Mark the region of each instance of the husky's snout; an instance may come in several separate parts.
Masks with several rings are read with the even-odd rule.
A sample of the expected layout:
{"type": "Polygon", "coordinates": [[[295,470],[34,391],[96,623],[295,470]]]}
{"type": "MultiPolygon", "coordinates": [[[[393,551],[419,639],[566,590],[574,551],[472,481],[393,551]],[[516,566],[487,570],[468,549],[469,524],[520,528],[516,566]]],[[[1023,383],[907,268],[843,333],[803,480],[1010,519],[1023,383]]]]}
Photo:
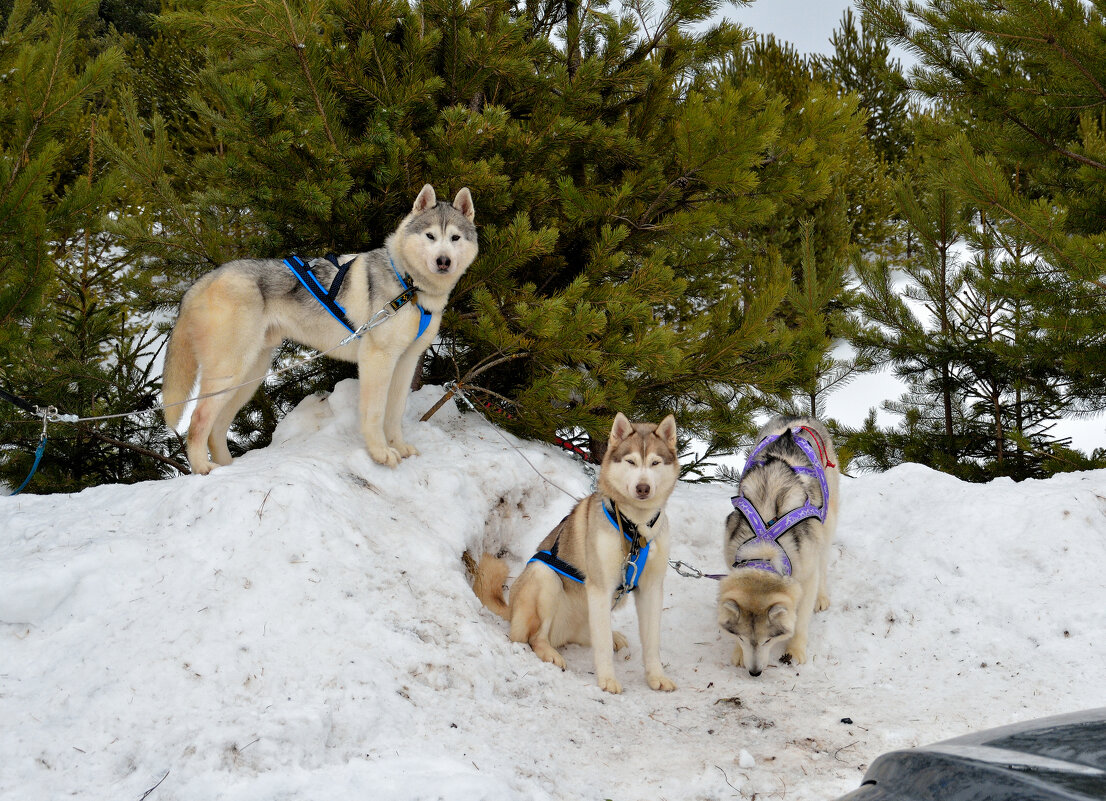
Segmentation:
{"type": "Polygon", "coordinates": [[[451,259],[449,255],[439,255],[436,260],[436,268],[438,273],[445,274],[450,271],[452,263],[451,259]]]}
{"type": "Polygon", "coordinates": [[[638,482],[635,488],[635,494],[639,500],[646,500],[651,496],[653,489],[652,484],[645,482],[638,482]]]}

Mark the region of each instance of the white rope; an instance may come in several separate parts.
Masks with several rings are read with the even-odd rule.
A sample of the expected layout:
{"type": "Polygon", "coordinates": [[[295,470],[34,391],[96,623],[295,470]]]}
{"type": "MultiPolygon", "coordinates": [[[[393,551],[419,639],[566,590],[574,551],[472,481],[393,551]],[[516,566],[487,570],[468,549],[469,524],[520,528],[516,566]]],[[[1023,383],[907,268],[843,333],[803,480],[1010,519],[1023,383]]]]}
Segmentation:
{"type": "MultiPolygon", "coordinates": [[[[499,428],[487,420],[489,426],[499,435],[501,439],[519,455],[541,479],[577,502],[581,499],[563,488],[544,475],[525,455],[518,446],[511,442],[507,438],[499,428]]],[[[480,413],[478,409],[467,396],[461,387],[452,381],[448,387],[456,393],[472,411],[480,413]]]]}

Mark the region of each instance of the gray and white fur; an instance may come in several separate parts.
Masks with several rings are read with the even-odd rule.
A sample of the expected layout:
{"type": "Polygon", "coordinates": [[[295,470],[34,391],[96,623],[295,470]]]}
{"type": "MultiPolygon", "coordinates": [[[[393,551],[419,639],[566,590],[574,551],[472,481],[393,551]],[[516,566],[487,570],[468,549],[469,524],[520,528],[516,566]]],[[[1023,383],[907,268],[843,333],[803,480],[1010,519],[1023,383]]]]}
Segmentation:
{"type": "Polygon", "coordinates": [[[830,548],[837,521],[839,502],[839,474],[833,440],[823,424],[811,417],[794,418],[774,417],[758,433],[758,443],[769,436],[781,435],[762,452],[759,463],[751,466],[741,482],[741,491],[765,522],[778,519],[809,501],[816,507],[828,504],[824,523],[815,518],[804,519],[785,532],[778,540],[792,564],[791,576],[783,575],[782,558],[772,545],[756,540],[754,531],[743,514],[734,509],[726,519],[723,551],[731,572],[719,583],[719,625],[738,637],[732,660],[736,665],[746,667],[751,675],[757,676],[781,650],[798,663],[806,662],[809,625],[813,612],[829,608],[827,576],[830,548]],[[794,466],[810,466],[810,461],[793,436],[806,438],[816,454],[824,453],[829,498],[825,500],[817,478],[793,471],[794,466]],[[772,563],[774,570],[732,565],[743,560],[764,560],[772,563]],[[792,436],[791,429],[804,426],[809,430],[792,436]]]}
{"type": "MultiPolygon", "coordinates": [[[[281,259],[242,259],[226,263],[197,281],[185,295],[167,349],[163,386],[166,422],[175,429],[183,413],[183,404],[199,381],[199,400],[191,417],[187,439],[188,458],[194,473],[205,473],[232,460],[225,439],[234,416],[255,392],[268,372],[276,347],[287,338],[358,365],[360,382],[360,427],[371,458],[390,467],[418,451],[404,440],[401,423],[409,388],[421,355],[436,336],[450,292],[478,253],[474,206],[468,189],[460,189],[452,203],[438,203],[433,188],[427,184],[419,193],[410,212],[379,249],[339,259],[343,262],[353,259],[337,298],[351,323],[358,328],[398,295],[402,288],[396,275],[409,275],[418,289],[417,302],[404,305],[394,316],[344,346],[334,349],[349,333],[302,285],[281,259]],[[432,315],[426,330],[419,336],[420,306],[432,315]]],[[[337,270],[323,259],[311,266],[323,287],[329,287],[337,270]]]]}

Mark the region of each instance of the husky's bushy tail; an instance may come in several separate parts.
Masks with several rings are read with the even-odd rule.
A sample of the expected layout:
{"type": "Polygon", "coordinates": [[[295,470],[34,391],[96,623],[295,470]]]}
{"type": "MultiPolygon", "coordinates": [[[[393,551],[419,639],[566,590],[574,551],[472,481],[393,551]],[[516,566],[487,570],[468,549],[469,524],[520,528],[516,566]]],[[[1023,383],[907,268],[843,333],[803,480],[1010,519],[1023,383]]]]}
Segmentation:
{"type": "Polygon", "coordinates": [[[509,620],[509,608],[504,596],[504,586],[508,578],[509,568],[506,561],[496,557],[489,553],[485,553],[481,556],[479,564],[472,570],[473,578],[473,590],[482,603],[491,611],[501,617],[509,620]]]}
{"type": "Polygon", "coordinates": [[[162,389],[164,418],[169,427],[175,430],[180,421],[185,409],[185,403],[195,385],[199,368],[192,342],[191,334],[179,322],[186,322],[186,318],[182,314],[168,341],[163,371],[162,389]]]}

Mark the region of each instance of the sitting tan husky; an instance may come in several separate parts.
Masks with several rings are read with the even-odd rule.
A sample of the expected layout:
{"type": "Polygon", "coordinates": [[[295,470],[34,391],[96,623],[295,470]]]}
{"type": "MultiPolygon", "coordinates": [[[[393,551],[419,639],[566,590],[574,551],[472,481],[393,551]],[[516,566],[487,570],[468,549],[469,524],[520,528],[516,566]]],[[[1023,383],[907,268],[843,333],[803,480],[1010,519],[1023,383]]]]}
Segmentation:
{"type": "Polygon", "coordinates": [[[838,512],[839,471],[836,466],[837,455],[827,429],[813,418],[775,418],[765,425],[758,434],[758,442],[743,471],[738,496],[732,499],[735,510],[727,517],[724,550],[732,571],[721,581],[719,595],[719,624],[738,637],[732,660],[757,677],[769,661],[771,652],[781,645],[796,663],[806,662],[809,624],[814,611],[828,609],[827,565],[838,512]]]}
{"type": "Polygon", "coordinates": [[[360,386],[360,426],[369,454],[377,462],[391,467],[418,451],[405,441],[400,426],[413,376],[422,353],[434,341],[449,294],[478,252],[473,202],[468,188],[459,190],[452,204],[439,203],[429,183],[419,192],[411,211],[380,249],[331,262],[321,259],[308,265],[293,255],[287,259],[243,259],[227,263],[201,278],[185,295],[168,345],[163,380],[166,423],[175,428],[198,375],[200,398],[192,415],[187,437],[187,454],[193,473],[204,473],[231,461],[226,434],[236,414],[260,386],[270,366],[275,348],[286,338],[326,352],[334,358],[358,363],[360,386]]]}
{"type": "Polygon", "coordinates": [[[592,645],[598,684],[605,692],[620,693],[623,687],[614,675],[613,652],[627,646],[625,636],[612,630],[612,610],[632,591],[635,597],[646,677],[651,689],[673,691],[676,685],[664,675],[659,653],[660,619],[669,548],[669,526],[664,507],[679,477],[676,422],[671,414],[659,424],[632,423],[620,412],[615,418],[600,471],[597,492],[579,502],[540,544],[538,552],[510,589],[510,606],[504,601],[503,590],[508,568],[505,562],[485,554],[477,570],[473,589],[488,608],[510,621],[510,640],[528,643],[540,658],[565,669],[565,660],[556,649],[567,643],[592,645]]]}

